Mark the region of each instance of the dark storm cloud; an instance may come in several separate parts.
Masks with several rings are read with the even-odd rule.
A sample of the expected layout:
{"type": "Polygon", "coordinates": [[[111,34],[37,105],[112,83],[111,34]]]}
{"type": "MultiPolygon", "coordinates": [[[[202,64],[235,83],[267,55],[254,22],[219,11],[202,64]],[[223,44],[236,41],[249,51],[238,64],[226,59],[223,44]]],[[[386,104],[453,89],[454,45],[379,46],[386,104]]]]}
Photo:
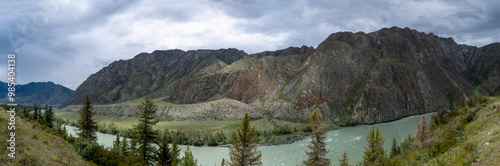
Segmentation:
{"type": "MultiPolygon", "coordinates": [[[[52,81],[74,89],[91,74],[112,62],[121,59],[129,59],[141,52],[151,52],[158,49],[203,49],[238,48],[250,53],[303,45],[316,46],[332,33],[340,31],[359,31],[370,32],[390,26],[407,27],[445,37],[453,37],[457,43],[481,46],[500,40],[500,3],[494,1],[418,0],[381,0],[375,1],[353,0],[212,0],[161,1],[157,0],[131,1],[92,1],[53,0],[31,1],[0,2],[0,56],[15,51],[18,55],[18,83],[27,83],[33,81],[52,81]],[[17,35],[17,39],[25,39],[20,47],[15,50],[8,38],[10,33],[17,35]],[[55,10],[47,7],[56,3],[55,10]],[[49,17],[43,17],[44,12],[49,17]]],[[[5,63],[0,63],[1,72],[5,72],[5,63]]]]}

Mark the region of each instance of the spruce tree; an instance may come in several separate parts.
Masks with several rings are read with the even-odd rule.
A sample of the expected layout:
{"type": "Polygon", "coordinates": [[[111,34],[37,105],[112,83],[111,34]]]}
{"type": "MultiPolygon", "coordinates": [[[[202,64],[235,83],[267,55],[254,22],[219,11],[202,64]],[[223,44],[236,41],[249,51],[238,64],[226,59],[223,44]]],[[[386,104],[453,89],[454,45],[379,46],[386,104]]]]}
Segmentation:
{"type": "Polygon", "coordinates": [[[135,125],[134,126],[135,133],[138,144],[138,148],[137,150],[140,157],[144,165],[152,164],[155,158],[155,154],[156,148],[152,144],[156,142],[158,131],[153,129],[153,125],[154,126],[158,123],[158,119],[156,117],[157,108],[153,101],[146,97],[145,101],[143,101],[138,105],[138,109],[136,112],[136,117],[139,118],[139,124],[135,125]]]}
{"type": "Polygon", "coordinates": [[[135,156],[137,152],[137,140],[134,135],[133,136],[130,143],[130,151],[131,155],[135,156]]]}
{"type": "Polygon", "coordinates": [[[112,151],[116,153],[117,154],[119,154],[121,148],[121,144],[120,137],[117,133],[116,138],[113,142],[112,151]]]}
{"type": "Polygon", "coordinates": [[[48,109],[45,110],[44,118],[46,123],[49,128],[53,128],[54,113],[52,109],[52,106],[49,106],[48,109]]]}
{"type": "Polygon", "coordinates": [[[26,107],[23,107],[23,115],[25,119],[29,119],[29,112],[26,107]]]}
{"type": "Polygon", "coordinates": [[[184,151],[184,155],[181,160],[180,166],[197,166],[197,159],[195,159],[188,145],[187,148],[185,152],[184,151]]]}
{"type": "Polygon", "coordinates": [[[80,132],[78,134],[80,138],[86,139],[93,142],[97,140],[96,131],[98,126],[96,121],[94,121],[93,117],[94,113],[93,110],[93,106],[90,99],[88,94],[87,94],[83,102],[82,109],[81,107],[80,114],[80,119],[78,119],[78,127],[80,132]]]}
{"type": "Polygon", "coordinates": [[[172,162],[171,161],[172,166],[177,166],[180,162],[179,153],[180,155],[180,148],[178,146],[177,141],[174,140],[172,144],[172,153],[171,157],[172,156],[171,160],[172,162]]]}
{"type": "Polygon", "coordinates": [[[257,149],[256,145],[257,141],[257,136],[253,127],[250,127],[250,122],[249,118],[248,113],[245,113],[244,117],[241,122],[240,128],[237,130],[237,134],[233,131],[233,147],[230,148],[230,160],[229,165],[234,166],[241,166],[258,165],[262,164],[260,160],[261,156],[262,156],[261,152],[257,149]]]}
{"type": "Polygon", "coordinates": [[[34,104],[33,108],[34,112],[33,118],[34,120],[38,120],[38,115],[39,117],[38,112],[38,108],[37,104],[34,104]]]}
{"type": "Polygon", "coordinates": [[[162,166],[170,166],[172,162],[171,159],[172,159],[171,154],[172,156],[169,146],[169,140],[167,136],[167,132],[165,130],[162,135],[158,143],[157,144],[159,148],[158,152],[157,153],[157,165],[162,166]]]}
{"type": "Polygon", "coordinates": [[[326,144],[324,141],[326,137],[325,132],[324,134],[325,127],[320,123],[322,123],[319,119],[317,112],[315,108],[311,114],[310,118],[310,122],[312,130],[313,130],[313,134],[311,137],[311,143],[312,144],[308,145],[309,151],[306,150],[305,152],[308,157],[307,159],[302,162],[304,165],[311,166],[328,165],[330,164],[330,160],[325,157],[326,153],[328,153],[328,149],[326,149],[326,144]]]}
{"type": "Polygon", "coordinates": [[[124,136],[121,143],[120,152],[120,154],[125,157],[129,156],[128,155],[128,148],[129,150],[128,146],[128,142],[126,138],[124,136]]]}
{"type": "Polygon", "coordinates": [[[339,159],[339,166],[349,166],[349,157],[348,159],[347,154],[345,150],[343,154],[342,153],[342,157],[343,158],[339,159]]]}
{"type": "Polygon", "coordinates": [[[417,130],[416,137],[421,146],[425,148],[426,147],[429,145],[429,141],[430,135],[429,126],[427,122],[427,116],[424,114],[422,117],[421,121],[419,123],[417,130]]]}
{"type": "Polygon", "coordinates": [[[393,137],[393,143],[392,141],[391,151],[390,158],[392,158],[397,155],[401,153],[401,147],[397,145],[396,139],[397,138],[393,137]]]}
{"type": "Polygon", "coordinates": [[[226,163],[224,158],[223,157],[221,164],[221,166],[226,166],[226,163]]]}
{"type": "Polygon", "coordinates": [[[383,145],[385,140],[382,135],[381,135],[378,127],[372,127],[372,128],[369,132],[366,139],[368,143],[368,149],[365,145],[365,150],[363,154],[363,165],[381,165],[385,162],[386,158],[386,152],[383,148],[383,145]]]}

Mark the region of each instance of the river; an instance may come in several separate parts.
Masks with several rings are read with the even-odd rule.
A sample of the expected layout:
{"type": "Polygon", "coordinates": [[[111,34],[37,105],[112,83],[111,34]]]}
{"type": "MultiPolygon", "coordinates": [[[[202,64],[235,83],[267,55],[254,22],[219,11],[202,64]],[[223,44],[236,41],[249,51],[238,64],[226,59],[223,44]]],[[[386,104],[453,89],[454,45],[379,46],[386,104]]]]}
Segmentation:
{"type": "MultiPolygon", "coordinates": [[[[374,126],[379,127],[381,133],[385,139],[384,147],[389,154],[393,137],[401,136],[399,142],[410,134],[415,136],[418,123],[421,119],[423,115],[417,115],[391,122],[372,125],[363,125],[351,127],[347,127],[329,131],[326,134],[326,140],[328,151],[327,156],[331,161],[331,163],[337,165],[342,153],[346,150],[348,155],[350,164],[353,164],[361,160],[364,148],[367,144],[366,140],[366,136],[369,130],[374,126]]],[[[263,165],[283,165],[287,166],[294,165],[300,165],[302,161],[306,159],[305,150],[310,142],[310,138],[297,141],[291,144],[280,145],[276,146],[261,146],[257,148],[262,152],[262,159],[263,165]]],[[[199,165],[209,166],[214,165],[220,165],[222,158],[229,159],[229,149],[224,147],[202,147],[190,146],[191,151],[197,160],[199,165]]],[[[117,137],[114,135],[97,133],[98,143],[107,147],[111,147],[113,142],[117,137]]],[[[76,135],[75,127],[70,126],[66,126],[68,133],[74,136],[76,135]]],[[[180,145],[181,151],[181,157],[183,153],[187,146],[180,145]]]]}

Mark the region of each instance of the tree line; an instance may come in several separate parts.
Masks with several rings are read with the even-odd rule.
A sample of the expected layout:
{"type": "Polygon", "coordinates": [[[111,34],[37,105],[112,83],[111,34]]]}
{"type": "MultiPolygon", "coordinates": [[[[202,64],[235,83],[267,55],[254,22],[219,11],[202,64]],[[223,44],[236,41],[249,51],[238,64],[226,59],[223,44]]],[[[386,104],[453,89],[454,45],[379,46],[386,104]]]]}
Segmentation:
{"type": "MultiPolygon", "coordinates": [[[[84,99],[77,125],[79,131],[78,138],[67,135],[61,119],[54,118],[54,113],[51,106],[45,106],[46,111],[42,113],[40,108],[35,103],[32,114],[24,107],[22,117],[44,125],[52,132],[62,137],[75,146],[76,151],[86,160],[99,165],[136,165],[187,166],[198,165],[197,160],[190,150],[188,145],[183,157],[179,157],[181,152],[177,142],[183,140],[182,133],[165,130],[161,132],[152,128],[159,122],[156,117],[157,107],[148,97],[137,106],[136,115],[139,121],[131,130],[130,139],[117,137],[110,149],[102,147],[96,143],[97,137],[98,124],[93,118],[93,106],[88,95],[84,99]],[[153,144],[157,145],[157,149],[153,144]]],[[[420,165],[445,152],[461,141],[467,139],[463,132],[465,125],[473,120],[476,112],[482,108],[487,100],[480,97],[474,97],[467,101],[462,101],[462,107],[448,112],[443,111],[432,115],[430,124],[425,114],[419,123],[416,136],[409,135],[399,144],[394,136],[389,154],[383,147],[385,140],[377,127],[372,127],[366,137],[368,145],[364,147],[363,158],[357,165],[420,165]]],[[[258,134],[250,124],[249,115],[245,113],[240,126],[232,135],[232,143],[230,147],[229,158],[221,160],[221,165],[237,166],[262,165],[261,159],[262,155],[257,148],[258,134]]],[[[329,151],[326,147],[325,138],[326,129],[319,117],[318,112],[314,109],[309,119],[312,132],[311,141],[305,152],[307,159],[300,164],[311,166],[333,165],[326,155],[329,151]]],[[[346,150],[338,161],[339,165],[344,166],[350,165],[346,150]]],[[[471,144],[471,151],[476,150],[471,144]]],[[[441,161],[437,160],[438,166],[441,161]]],[[[226,138],[221,136],[221,140],[226,138]]]]}

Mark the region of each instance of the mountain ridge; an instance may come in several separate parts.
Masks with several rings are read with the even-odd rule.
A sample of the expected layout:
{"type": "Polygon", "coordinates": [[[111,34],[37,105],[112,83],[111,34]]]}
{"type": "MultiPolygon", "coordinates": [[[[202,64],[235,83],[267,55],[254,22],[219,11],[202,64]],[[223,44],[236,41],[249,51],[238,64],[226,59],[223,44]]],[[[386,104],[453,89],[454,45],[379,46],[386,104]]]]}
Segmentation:
{"type": "MultiPolygon", "coordinates": [[[[25,105],[30,105],[30,106],[35,104],[42,105],[48,104],[54,107],[59,107],[60,104],[72,95],[74,91],[61,85],[49,81],[47,82],[31,82],[27,84],[16,84],[15,100],[16,99],[15,103],[25,105]]],[[[7,83],[0,81],[0,93],[4,94],[0,100],[0,102],[5,103],[9,103],[7,93],[7,83]]]]}
{"type": "MultiPolygon", "coordinates": [[[[495,93],[500,87],[497,83],[500,60],[496,59],[499,52],[497,44],[487,47],[478,48],[473,46],[459,45],[451,38],[441,38],[432,33],[428,34],[407,28],[392,27],[369,33],[359,32],[340,32],[331,34],[315,48],[304,46],[252,54],[248,54],[241,50],[233,49],[185,51],[179,50],[155,51],[151,53],[142,53],[129,60],[116,61],[92,75],[80,85],[72,96],[61,105],[65,106],[79,103],[84,93],[88,93],[96,105],[124,102],[148,95],[152,98],[163,98],[164,101],[179,104],[190,104],[204,102],[222,98],[227,98],[242,102],[250,106],[261,115],[269,115],[286,120],[305,121],[313,108],[318,107],[320,116],[327,122],[336,123],[375,123],[388,121],[411,115],[448,109],[458,104],[461,100],[475,94],[476,88],[483,94],[495,93]]],[[[217,111],[216,107],[206,111],[217,111]]]]}

